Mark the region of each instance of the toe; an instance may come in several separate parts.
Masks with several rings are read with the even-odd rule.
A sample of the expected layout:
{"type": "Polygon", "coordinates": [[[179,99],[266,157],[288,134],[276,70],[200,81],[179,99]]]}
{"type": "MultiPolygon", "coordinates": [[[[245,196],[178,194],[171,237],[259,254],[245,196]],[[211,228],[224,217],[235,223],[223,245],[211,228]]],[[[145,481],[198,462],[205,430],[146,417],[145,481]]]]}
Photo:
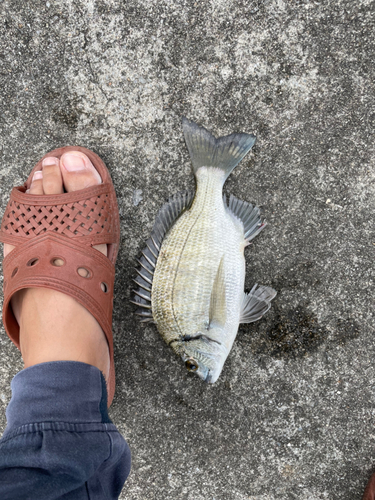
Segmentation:
{"type": "Polygon", "coordinates": [[[65,188],[68,192],[84,189],[101,183],[102,181],[99,174],[87,156],[83,153],[76,151],[71,151],[62,155],[60,162],[62,175],[65,188]]]}
{"type": "Polygon", "coordinates": [[[38,195],[43,195],[43,172],[41,171],[36,171],[33,176],[31,184],[29,190],[29,194],[38,195]]]}
{"type": "Polygon", "coordinates": [[[63,186],[63,182],[60,168],[58,159],[54,157],[49,157],[44,159],[42,163],[43,169],[43,188],[44,194],[48,195],[61,194],[64,192],[63,186]]]}

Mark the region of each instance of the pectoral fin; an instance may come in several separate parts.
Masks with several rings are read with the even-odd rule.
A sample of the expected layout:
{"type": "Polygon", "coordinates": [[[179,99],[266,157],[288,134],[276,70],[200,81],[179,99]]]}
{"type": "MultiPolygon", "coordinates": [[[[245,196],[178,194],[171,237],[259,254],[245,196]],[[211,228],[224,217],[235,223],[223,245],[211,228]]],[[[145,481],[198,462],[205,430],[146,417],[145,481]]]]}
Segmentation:
{"type": "Polygon", "coordinates": [[[277,292],[273,288],[264,286],[258,286],[256,283],[249,294],[244,293],[241,310],[240,319],[240,323],[249,323],[254,322],[261,318],[271,307],[270,301],[275,297],[277,292]]]}
{"type": "Polygon", "coordinates": [[[209,317],[209,325],[211,326],[214,324],[224,326],[226,321],[226,307],[225,284],[224,257],[222,257],[219,265],[213,285],[210,302],[209,317]]]}

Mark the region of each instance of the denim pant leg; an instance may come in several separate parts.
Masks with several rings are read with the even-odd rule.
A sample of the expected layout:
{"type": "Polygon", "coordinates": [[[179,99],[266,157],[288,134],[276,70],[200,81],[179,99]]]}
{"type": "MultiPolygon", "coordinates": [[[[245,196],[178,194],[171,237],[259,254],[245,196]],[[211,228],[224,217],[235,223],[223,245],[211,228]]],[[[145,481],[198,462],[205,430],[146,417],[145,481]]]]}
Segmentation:
{"type": "Polygon", "coordinates": [[[129,473],[131,460],[129,447],[108,416],[106,383],[102,373],[99,369],[89,364],[72,361],[57,361],[38,364],[20,371],[11,381],[12,397],[6,411],[7,426],[0,441],[0,500],[108,500],[117,499],[129,473]]]}

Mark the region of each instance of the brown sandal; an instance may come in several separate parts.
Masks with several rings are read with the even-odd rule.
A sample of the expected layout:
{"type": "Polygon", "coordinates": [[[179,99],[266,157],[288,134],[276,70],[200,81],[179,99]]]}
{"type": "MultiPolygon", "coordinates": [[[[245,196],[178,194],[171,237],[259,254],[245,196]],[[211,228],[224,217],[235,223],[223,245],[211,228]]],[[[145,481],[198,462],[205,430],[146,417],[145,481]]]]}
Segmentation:
{"type": "Polygon", "coordinates": [[[362,498],[362,500],[375,500],[375,474],[373,474],[368,482],[362,498]]]}
{"type": "Polygon", "coordinates": [[[74,298],[88,310],[96,319],[105,333],[109,345],[110,363],[110,372],[107,384],[108,394],[108,408],[112,402],[115,390],[115,374],[113,354],[112,319],[115,264],[119,247],[120,235],[119,214],[115,191],[109,172],[103,162],[95,153],[82,147],[73,146],[56,149],[44,156],[33,169],[24,185],[13,188],[2,221],[0,233],[0,241],[17,247],[3,259],[4,289],[3,320],[6,332],[19,350],[19,326],[13,314],[10,302],[12,295],[20,289],[41,287],[57,290],[74,298]],[[48,156],[61,157],[63,153],[75,150],[86,154],[102,178],[102,183],[82,190],[55,195],[30,195],[25,192],[30,186],[34,172],[42,169],[42,160],[48,156]],[[108,258],[91,246],[99,244],[108,244],[108,258]],[[77,272],[80,267],[88,271],[86,279],[77,272]],[[63,265],[57,267],[55,259],[62,259],[63,265]]]}

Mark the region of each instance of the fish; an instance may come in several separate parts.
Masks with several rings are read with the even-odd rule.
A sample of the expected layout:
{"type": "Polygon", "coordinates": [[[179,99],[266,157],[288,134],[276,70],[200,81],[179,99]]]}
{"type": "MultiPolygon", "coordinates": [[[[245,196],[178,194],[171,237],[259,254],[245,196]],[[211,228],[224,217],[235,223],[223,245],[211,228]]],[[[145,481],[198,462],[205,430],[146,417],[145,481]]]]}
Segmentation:
{"type": "Polygon", "coordinates": [[[178,193],[170,197],[157,214],[153,228],[139,260],[132,303],[138,306],[136,313],[143,323],[155,323],[162,338],[182,360],[189,372],[193,372],[206,382],[215,383],[218,379],[232,347],[241,323],[251,323],[257,321],[270,309],[272,300],[277,293],[272,287],[255,284],[249,293],[245,293],[245,261],[244,250],[266,225],[257,206],[230,195],[229,202],[223,192],[224,183],[233,170],[254,145],[256,136],[245,133],[235,133],[217,138],[206,129],[183,117],[182,127],[196,182],[196,190],[178,193]]]}

